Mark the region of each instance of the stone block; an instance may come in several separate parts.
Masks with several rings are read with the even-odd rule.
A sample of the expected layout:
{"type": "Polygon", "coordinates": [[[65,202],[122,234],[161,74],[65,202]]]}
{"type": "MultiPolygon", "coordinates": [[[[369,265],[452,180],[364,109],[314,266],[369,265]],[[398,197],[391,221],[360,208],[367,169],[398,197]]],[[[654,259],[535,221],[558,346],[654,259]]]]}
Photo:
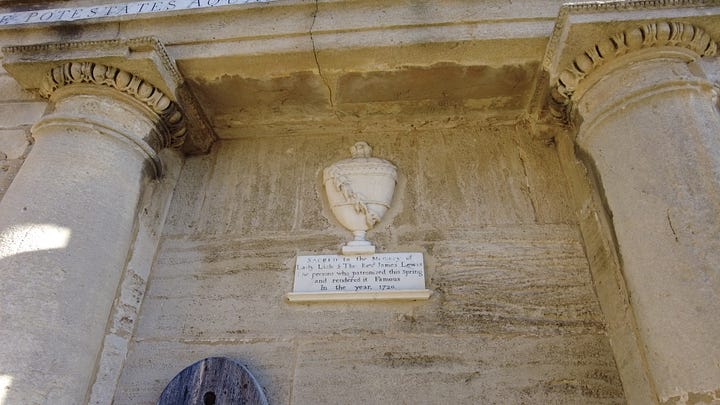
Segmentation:
{"type": "MultiPolygon", "coordinates": [[[[398,166],[398,180],[393,204],[383,220],[369,235],[388,235],[389,227],[416,226],[458,227],[473,224],[566,223],[575,220],[567,205],[569,198],[566,184],[551,180],[563,176],[555,150],[541,143],[531,145],[523,132],[512,127],[483,128],[471,125],[457,129],[415,131],[411,134],[372,132],[362,136],[383,158],[398,166]]],[[[347,157],[347,148],[354,143],[354,138],[333,136],[307,136],[301,147],[295,137],[256,137],[220,141],[210,156],[189,159],[183,171],[169,216],[170,220],[168,230],[171,234],[210,235],[299,230],[337,232],[344,235],[322,197],[321,170],[334,162],[347,157]]]]}
{"type": "Polygon", "coordinates": [[[38,101],[38,96],[29,91],[23,89],[17,81],[9,75],[2,69],[0,73],[0,94],[2,94],[2,100],[7,102],[22,101],[38,101]]]}
{"type": "Polygon", "coordinates": [[[0,104],[0,116],[2,119],[0,122],[0,128],[16,128],[20,127],[31,126],[37,122],[46,110],[47,103],[38,101],[29,101],[25,102],[13,102],[0,104]]]}
{"type": "Polygon", "coordinates": [[[12,160],[21,158],[27,150],[30,144],[28,137],[28,131],[21,129],[15,129],[13,130],[0,130],[0,160],[5,159],[12,160]]]}
{"type": "Polygon", "coordinates": [[[17,172],[23,164],[23,160],[17,159],[15,160],[0,160],[0,199],[4,195],[6,191],[12,182],[17,172]]]}
{"type": "Polygon", "coordinates": [[[363,335],[322,338],[302,341],[298,348],[293,388],[292,404],[327,404],[348,403],[379,404],[436,404],[440,401],[454,404],[529,403],[568,403],[601,404],[622,403],[622,393],[613,360],[605,355],[607,344],[600,343],[592,336],[581,336],[569,343],[557,337],[539,339],[520,337],[497,339],[485,335],[457,336],[431,334],[406,336],[393,335],[363,335]]]}
{"type": "Polygon", "coordinates": [[[188,158],[170,207],[169,222],[155,263],[125,372],[127,378],[141,379],[161,372],[158,362],[170,341],[192,343],[200,358],[218,353],[216,349],[200,346],[208,341],[233,351],[258,350],[258,357],[272,358],[274,349],[255,342],[293,342],[293,363],[279,382],[281,392],[293,392],[283,403],[436,403],[441,396],[457,403],[622,403],[622,393],[577,227],[568,204],[569,191],[554,147],[525,136],[522,128],[469,126],[419,131],[410,134],[376,131],[357,137],[367,141],[379,156],[398,166],[398,183],[391,207],[370,237],[381,253],[424,251],[427,287],[434,293],[426,302],[288,303],[284,295],[293,289],[294,258],[298,255],[339,253],[341,245],[352,237],[334,218],[323,195],[321,169],[344,157],[356,138],[348,136],[304,136],[301,144],[296,137],[252,137],[220,141],[209,156],[188,158]]]}

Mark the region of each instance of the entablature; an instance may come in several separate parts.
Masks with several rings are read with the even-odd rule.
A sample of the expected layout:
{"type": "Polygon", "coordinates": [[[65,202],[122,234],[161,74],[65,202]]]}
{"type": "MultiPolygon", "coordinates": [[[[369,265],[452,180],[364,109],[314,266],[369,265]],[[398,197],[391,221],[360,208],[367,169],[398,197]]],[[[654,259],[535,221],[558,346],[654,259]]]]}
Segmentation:
{"type": "MultiPolygon", "coordinates": [[[[205,110],[209,125],[221,139],[271,134],[293,135],[334,131],[381,130],[407,130],[428,125],[455,127],[469,121],[508,124],[519,121],[555,123],[547,108],[560,74],[580,53],[619,32],[659,21],[672,21],[702,28],[709,38],[720,38],[720,1],[650,0],[609,3],[584,3],[561,6],[562,0],[470,3],[458,0],[429,0],[421,2],[362,0],[280,0],[167,10],[57,22],[0,25],[0,46],[32,46],[41,54],[46,43],[109,43],[153,36],[176,65],[187,97],[196,98],[195,111],[205,110]]],[[[72,3],[79,7],[90,7],[96,2],[79,0],[72,3]]]]}

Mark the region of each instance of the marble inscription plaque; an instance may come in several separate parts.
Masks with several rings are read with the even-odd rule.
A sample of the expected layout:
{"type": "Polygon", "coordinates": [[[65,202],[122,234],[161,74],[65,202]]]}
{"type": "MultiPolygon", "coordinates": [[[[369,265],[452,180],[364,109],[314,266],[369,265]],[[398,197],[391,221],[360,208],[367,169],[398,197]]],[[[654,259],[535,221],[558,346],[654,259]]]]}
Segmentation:
{"type": "Polygon", "coordinates": [[[427,299],[431,293],[425,287],[424,261],[422,253],[387,253],[361,256],[332,255],[298,256],[296,261],[293,293],[287,296],[292,301],[301,300],[297,297],[307,296],[317,297],[309,300],[385,299],[427,299]],[[421,293],[421,297],[416,296],[407,292],[421,293]]]}
{"type": "Polygon", "coordinates": [[[112,4],[89,7],[75,7],[28,11],[0,14],[0,26],[39,23],[44,23],[113,17],[173,11],[214,7],[253,3],[266,3],[274,0],[157,0],[117,4],[112,4]]]}

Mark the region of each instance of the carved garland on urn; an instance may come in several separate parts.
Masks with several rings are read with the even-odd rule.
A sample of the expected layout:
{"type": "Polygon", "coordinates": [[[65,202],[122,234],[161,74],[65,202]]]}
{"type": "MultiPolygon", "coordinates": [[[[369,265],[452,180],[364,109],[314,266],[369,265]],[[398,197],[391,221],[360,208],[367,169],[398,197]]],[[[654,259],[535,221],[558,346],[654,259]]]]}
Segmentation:
{"type": "Polygon", "coordinates": [[[68,85],[83,83],[108,86],[131,96],[145,105],[158,115],[167,129],[166,137],[162,141],[161,147],[169,147],[176,148],[181,146],[184,141],[187,130],[184,117],[178,105],[168,98],[163,92],[139,77],[117,68],[97,63],[87,62],[69,62],[54,68],[46,75],[40,87],[40,95],[48,99],[59,88],[68,85]]]}
{"type": "Polygon", "coordinates": [[[371,254],[375,253],[375,247],[365,238],[366,232],[375,226],[390,207],[397,179],[397,168],[387,160],[372,157],[372,148],[365,142],[357,142],[351,149],[352,159],[341,160],[323,170],[323,181],[331,210],[341,224],[353,233],[355,239],[347,243],[342,249],[343,254],[371,254]]]}
{"type": "Polygon", "coordinates": [[[703,29],[688,23],[661,21],[647,24],[618,33],[596,44],[575,58],[569,67],[562,71],[551,91],[555,110],[566,119],[572,97],[580,82],[596,69],[601,66],[618,57],[637,50],[648,48],[665,46],[686,48],[695,52],[701,57],[715,55],[717,51],[717,44],[703,29]]]}

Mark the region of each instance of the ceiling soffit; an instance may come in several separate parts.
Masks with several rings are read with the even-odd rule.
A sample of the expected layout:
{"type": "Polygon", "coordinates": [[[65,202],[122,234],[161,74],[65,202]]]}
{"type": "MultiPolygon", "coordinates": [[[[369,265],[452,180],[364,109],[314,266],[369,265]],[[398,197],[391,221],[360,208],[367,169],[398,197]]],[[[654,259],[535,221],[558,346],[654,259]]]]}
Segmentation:
{"type": "Polygon", "coordinates": [[[176,65],[186,84],[208,116],[209,122],[221,138],[263,135],[315,133],[324,131],[405,130],[422,126],[453,127],[480,120],[490,123],[509,123],[530,119],[543,119],[549,87],[565,63],[609,32],[653,18],[671,18],[700,21],[716,39],[720,34],[718,2],[667,1],[582,4],[561,7],[561,0],[541,0],[509,2],[487,1],[480,8],[476,2],[442,0],[414,2],[396,1],[281,1],[111,18],[56,24],[33,24],[14,27],[0,27],[0,45],[21,45],[156,36],[176,65]]]}

